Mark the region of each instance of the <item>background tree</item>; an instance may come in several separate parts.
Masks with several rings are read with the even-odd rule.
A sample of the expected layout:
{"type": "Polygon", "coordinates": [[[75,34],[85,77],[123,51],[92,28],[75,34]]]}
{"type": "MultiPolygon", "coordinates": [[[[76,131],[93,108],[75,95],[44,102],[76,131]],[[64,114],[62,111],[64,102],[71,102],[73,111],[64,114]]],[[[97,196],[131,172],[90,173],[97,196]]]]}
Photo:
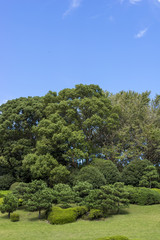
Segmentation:
{"type": "Polygon", "coordinates": [[[146,167],[150,166],[151,164],[148,160],[144,160],[137,159],[135,160],[131,161],[129,165],[125,167],[122,173],[122,181],[127,185],[139,186],[139,182],[144,174],[145,172],[146,167]]]}
{"type": "Polygon", "coordinates": [[[93,158],[92,165],[95,167],[103,174],[106,180],[107,185],[108,184],[112,184],[119,181],[120,179],[120,173],[116,166],[112,161],[103,159],[95,158],[94,160],[93,158]]]}

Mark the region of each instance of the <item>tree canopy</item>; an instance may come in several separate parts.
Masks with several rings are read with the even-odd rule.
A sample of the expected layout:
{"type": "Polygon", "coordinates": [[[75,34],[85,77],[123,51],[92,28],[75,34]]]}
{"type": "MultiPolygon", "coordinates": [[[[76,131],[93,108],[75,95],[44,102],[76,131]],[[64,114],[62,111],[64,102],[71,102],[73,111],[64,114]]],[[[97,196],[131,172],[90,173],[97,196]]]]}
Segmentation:
{"type": "MultiPolygon", "coordinates": [[[[87,171],[90,176],[95,174],[95,178],[101,175],[101,184],[108,183],[113,183],[121,179],[121,173],[127,184],[131,183],[127,176],[127,172],[131,166],[132,162],[137,161],[139,167],[145,158],[160,173],[160,95],[156,95],[154,99],[150,99],[150,92],[139,93],[131,91],[112,94],[103,90],[97,85],[86,85],[80,84],[71,89],[67,88],[57,93],[53,91],[49,91],[45,96],[37,97],[20,98],[8,101],[0,106],[0,178],[10,176],[10,183],[3,184],[3,190],[15,181],[31,182],[29,181],[42,179],[50,186],[61,183],[68,183],[71,175],[76,169],[78,172],[75,177],[75,180],[86,181],[84,172],[87,171]]],[[[132,179],[132,185],[138,185],[140,180],[152,181],[158,181],[159,177],[153,176],[152,180],[145,169],[143,178],[132,179]]],[[[94,181],[88,181],[94,186],[94,181]]]]}

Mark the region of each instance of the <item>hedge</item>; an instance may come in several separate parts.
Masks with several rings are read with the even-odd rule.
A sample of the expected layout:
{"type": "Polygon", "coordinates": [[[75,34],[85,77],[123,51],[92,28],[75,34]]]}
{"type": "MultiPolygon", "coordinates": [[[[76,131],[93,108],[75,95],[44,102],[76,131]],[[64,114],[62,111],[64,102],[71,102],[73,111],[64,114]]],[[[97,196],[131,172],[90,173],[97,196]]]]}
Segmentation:
{"type": "Polygon", "coordinates": [[[130,203],[134,204],[143,205],[147,205],[160,204],[160,193],[154,190],[146,188],[142,188],[138,187],[127,186],[126,188],[129,194],[129,199],[130,203]]]}
{"type": "Polygon", "coordinates": [[[86,207],[82,206],[78,206],[76,207],[65,209],[63,209],[59,207],[52,207],[52,209],[48,216],[48,221],[52,224],[62,224],[74,222],[78,219],[77,218],[81,217],[89,210],[86,207]]]}
{"type": "Polygon", "coordinates": [[[59,207],[52,207],[52,211],[49,213],[48,220],[51,224],[63,224],[68,223],[75,222],[77,218],[77,215],[76,210],[75,212],[72,208],[64,209],[63,209],[59,207]]]}

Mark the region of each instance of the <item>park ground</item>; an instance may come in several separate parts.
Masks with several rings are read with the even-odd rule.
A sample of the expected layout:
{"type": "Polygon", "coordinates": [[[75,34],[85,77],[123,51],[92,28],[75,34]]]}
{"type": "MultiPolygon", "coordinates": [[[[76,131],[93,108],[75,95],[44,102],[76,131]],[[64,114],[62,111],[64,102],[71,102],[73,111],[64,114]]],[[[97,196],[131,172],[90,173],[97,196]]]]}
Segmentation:
{"type": "Polygon", "coordinates": [[[7,218],[7,214],[0,214],[0,239],[3,240],[44,240],[94,240],[99,237],[118,235],[123,235],[128,237],[132,239],[147,240],[160,240],[160,205],[144,206],[131,205],[127,211],[122,214],[108,217],[108,218],[96,221],[78,220],[77,222],[63,225],[51,225],[45,220],[38,220],[38,212],[28,212],[21,210],[16,211],[20,214],[20,222],[12,222],[7,218]]]}

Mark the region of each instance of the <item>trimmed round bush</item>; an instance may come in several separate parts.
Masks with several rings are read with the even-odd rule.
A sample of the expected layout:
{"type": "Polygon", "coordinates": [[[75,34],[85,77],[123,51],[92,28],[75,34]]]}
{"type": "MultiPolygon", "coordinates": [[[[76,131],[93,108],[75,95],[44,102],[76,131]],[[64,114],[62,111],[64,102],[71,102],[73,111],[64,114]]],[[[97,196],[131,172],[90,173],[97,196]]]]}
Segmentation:
{"type": "Polygon", "coordinates": [[[52,211],[49,213],[48,220],[51,224],[64,224],[68,223],[75,222],[77,218],[77,214],[72,208],[64,209],[63,209],[59,207],[52,207],[52,211]]]}
{"type": "Polygon", "coordinates": [[[10,218],[10,220],[13,222],[15,222],[19,221],[20,217],[19,214],[15,213],[11,213],[10,218]]]}
{"type": "Polygon", "coordinates": [[[99,218],[103,217],[103,212],[101,210],[97,209],[91,209],[88,216],[88,219],[91,220],[99,219],[99,218]]]}

